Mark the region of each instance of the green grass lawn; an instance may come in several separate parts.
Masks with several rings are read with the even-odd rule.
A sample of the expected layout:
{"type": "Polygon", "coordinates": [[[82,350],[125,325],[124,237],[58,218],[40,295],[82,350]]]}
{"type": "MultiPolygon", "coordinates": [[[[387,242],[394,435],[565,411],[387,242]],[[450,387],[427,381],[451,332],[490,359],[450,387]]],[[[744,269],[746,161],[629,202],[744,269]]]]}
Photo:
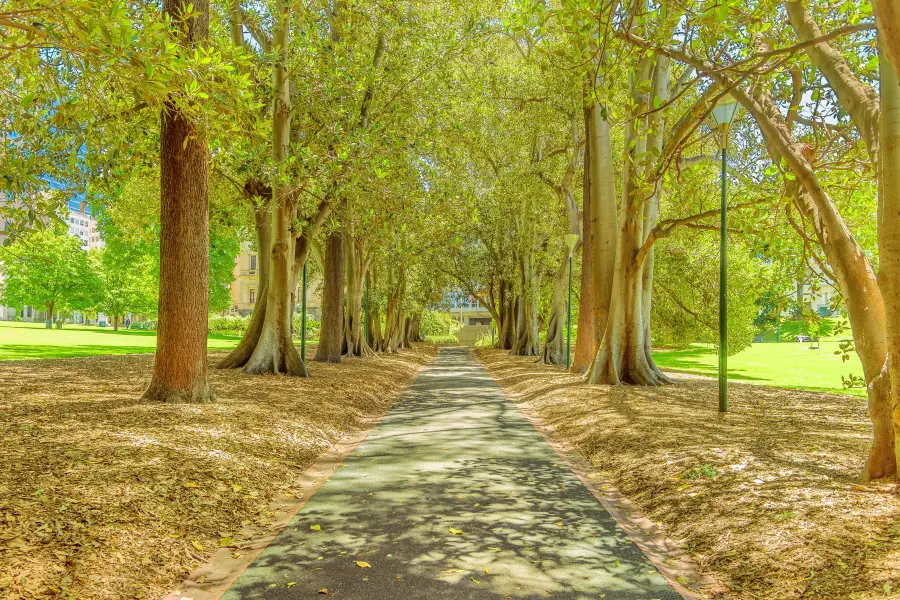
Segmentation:
{"type": "MultiPolygon", "coordinates": [[[[96,355],[150,353],[155,352],[156,342],[156,332],[132,330],[123,330],[115,331],[111,328],[75,325],[66,325],[62,330],[46,329],[43,323],[7,322],[0,322],[0,360],[14,360],[48,358],[65,358],[96,355]]],[[[209,338],[209,350],[226,350],[235,347],[240,338],[236,336],[212,334],[209,338]]]]}
{"type": "MultiPolygon", "coordinates": [[[[856,355],[852,353],[849,361],[842,362],[840,356],[833,354],[838,348],[838,341],[822,341],[819,349],[811,349],[808,343],[789,342],[773,343],[757,343],[737,354],[728,358],[728,379],[780,387],[846,393],[865,397],[865,388],[843,389],[841,375],[847,376],[851,373],[859,377],[863,375],[862,367],[856,355]]],[[[717,377],[717,355],[715,349],[701,344],[694,344],[690,348],[681,350],[654,350],[654,358],[660,368],[717,377]]]]}

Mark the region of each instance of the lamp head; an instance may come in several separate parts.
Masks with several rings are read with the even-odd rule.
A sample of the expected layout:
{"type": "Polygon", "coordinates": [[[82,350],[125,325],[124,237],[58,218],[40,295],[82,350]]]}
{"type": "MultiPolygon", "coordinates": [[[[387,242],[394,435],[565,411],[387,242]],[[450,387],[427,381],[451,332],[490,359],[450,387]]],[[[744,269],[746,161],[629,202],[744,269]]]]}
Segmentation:
{"type": "Polygon", "coordinates": [[[717,102],[712,111],[711,115],[719,132],[719,143],[721,150],[727,146],[727,141],[728,131],[736,114],[739,104],[731,94],[724,94],[717,102]]]}

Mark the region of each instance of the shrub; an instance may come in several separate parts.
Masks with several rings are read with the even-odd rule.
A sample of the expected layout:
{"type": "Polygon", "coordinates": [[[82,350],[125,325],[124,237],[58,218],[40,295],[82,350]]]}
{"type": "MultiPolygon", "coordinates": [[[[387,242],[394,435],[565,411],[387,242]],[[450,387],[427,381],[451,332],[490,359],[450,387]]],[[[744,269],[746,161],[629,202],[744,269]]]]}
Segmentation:
{"type": "Polygon", "coordinates": [[[425,309],[421,317],[420,329],[423,335],[427,336],[451,336],[462,327],[457,321],[453,320],[448,313],[425,309]]]}
{"type": "MultiPolygon", "coordinates": [[[[321,321],[307,312],[306,325],[306,339],[318,339],[321,327],[321,321]]],[[[301,338],[302,314],[296,312],[293,317],[293,334],[295,338],[299,339],[301,338]]]]}
{"type": "Polygon", "coordinates": [[[150,331],[156,331],[156,321],[145,321],[143,322],[133,322],[129,324],[129,329],[133,330],[150,331]]]}
{"type": "Polygon", "coordinates": [[[248,326],[250,317],[209,315],[209,333],[221,334],[242,335],[248,326]]]}
{"type": "Polygon", "coordinates": [[[456,337],[451,335],[425,335],[425,338],[428,343],[444,345],[455,345],[459,343],[456,337]]]}

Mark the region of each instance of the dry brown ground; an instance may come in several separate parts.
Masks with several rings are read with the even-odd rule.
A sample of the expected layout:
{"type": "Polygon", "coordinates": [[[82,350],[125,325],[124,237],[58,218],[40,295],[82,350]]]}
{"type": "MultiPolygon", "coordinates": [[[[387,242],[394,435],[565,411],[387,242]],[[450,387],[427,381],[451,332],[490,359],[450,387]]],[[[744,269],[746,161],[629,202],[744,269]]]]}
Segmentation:
{"type": "Polygon", "coordinates": [[[505,351],[479,349],[478,356],[510,396],[533,407],[647,515],[687,549],[705,570],[713,572],[737,599],[848,599],[900,597],[900,497],[896,484],[856,485],[856,479],[867,453],[871,433],[863,398],[729,383],[730,411],[724,418],[717,414],[717,382],[706,378],[677,374],[678,383],[664,388],[588,386],[559,368],[536,364],[532,358],[508,356],[505,351]]]}
{"type": "Polygon", "coordinates": [[[157,598],[174,587],[198,564],[245,525],[264,524],[271,518],[267,506],[276,495],[285,492],[298,475],[340,437],[384,413],[422,367],[435,356],[437,348],[423,344],[412,351],[365,360],[351,359],[340,365],[311,364],[312,378],[303,380],[273,376],[248,376],[238,372],[211,370],[210,379],[218,400],[209,405],[161,405],[136,402],[149,382],[153,356],[117,356],[0,363],[0,598],[157,598]]]}

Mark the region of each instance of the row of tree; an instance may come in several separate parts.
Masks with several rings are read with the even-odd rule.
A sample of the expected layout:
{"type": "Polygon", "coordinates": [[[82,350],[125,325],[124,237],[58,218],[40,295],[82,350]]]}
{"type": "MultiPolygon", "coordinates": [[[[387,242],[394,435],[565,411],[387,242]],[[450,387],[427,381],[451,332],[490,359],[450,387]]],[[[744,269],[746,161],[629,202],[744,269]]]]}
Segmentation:
{"type": "Polygon", "coordinates": [[[498,346],[551,363],[563,363],[569,256],[565,234],[575,235],[578,339],[573,364],[592,383],[658,385],[669,380],[652,361],[653,338],[705,339],[714,338],[718,218],[718,135],[708,122],[711,108],[728,93],[745,109],[733,129],[729,165],[730,352],[749,345],[760,298],[777,314],[793,284],[819,278],[837,283],[868,386],[875,441],[864,479],[895,474],[895,431],[900,433],[900,377],[889,376],[900,364],[900,224],[895,170],[900,108],[895,68],[888,55],[894,23],[889,2],[869,3],[784,0],[666,3],[608,0],[360,2],[352,0],[164,2],[162,15],[149,3],[74,1],[65,10],[34,0],[22,9],[0,13],[4,34],[7,133],[1,163],[12,235],[53,211],[53,199],[39,193],[51,178],[66,192],[84,188],[95,205],[128,219],[159,211],[159,341],[153,381],[145,397],[154,400],[207,401],[206,337],[211,225],[226,221],[247,232],[261,256],[259,301],[241,345],[220,365],[253,373],[308,374],[290,337],[296,282],[311,257],[321,268],[325,282],[320,361],[398,348],[417,334],[417,315],[449,286],[461,288],[487,305],[498,327],[498,346]],[[367,282],[373,299],[368,328],[360,312],[367,282]]]}

